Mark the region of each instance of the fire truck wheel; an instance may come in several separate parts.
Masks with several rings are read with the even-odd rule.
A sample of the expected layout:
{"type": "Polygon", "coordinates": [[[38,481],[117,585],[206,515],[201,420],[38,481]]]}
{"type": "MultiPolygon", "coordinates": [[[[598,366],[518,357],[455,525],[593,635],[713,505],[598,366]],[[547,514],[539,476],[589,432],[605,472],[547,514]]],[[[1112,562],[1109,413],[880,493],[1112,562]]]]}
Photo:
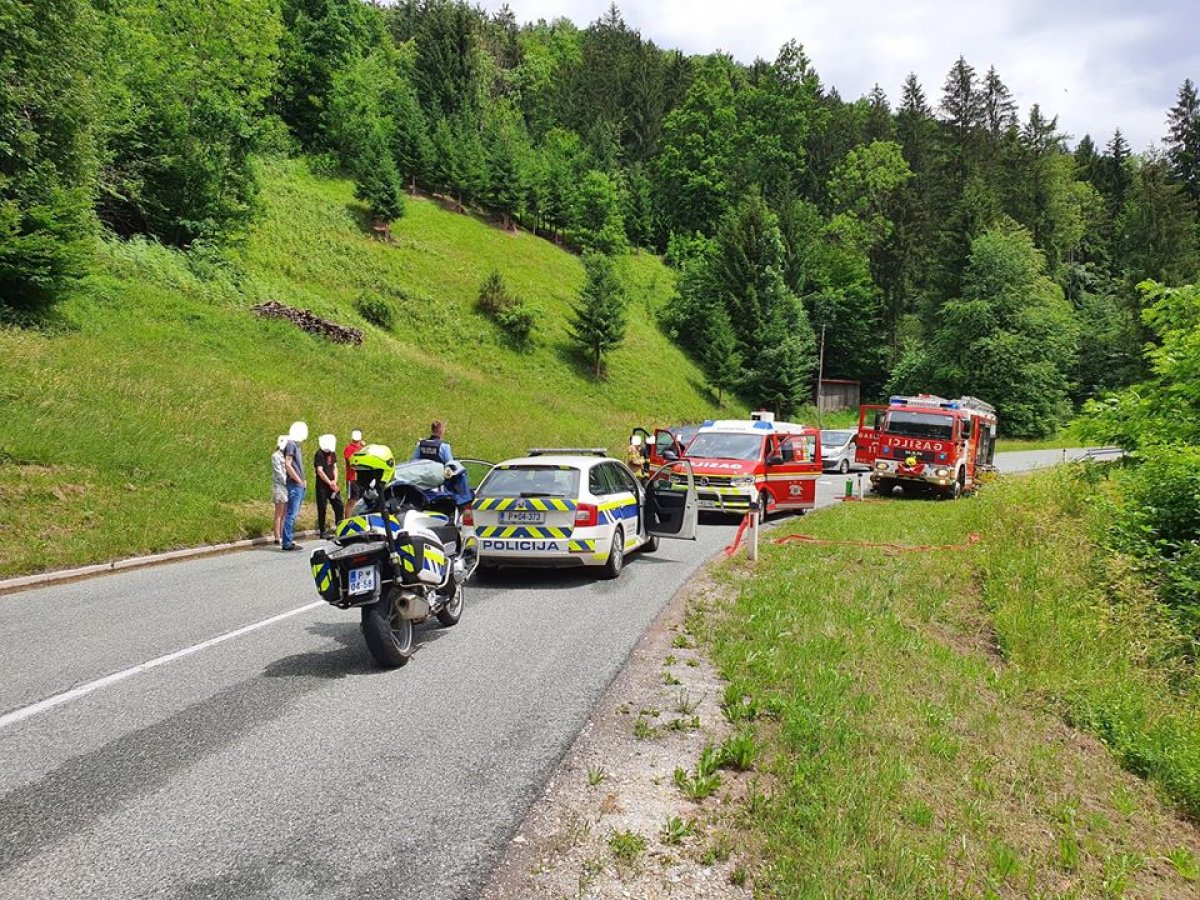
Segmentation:
{"type": "Polygon", "coordinates": [[[949,492],[950,499],[959,499],[963,493],[963,474],[960,472],[949,492]]]}

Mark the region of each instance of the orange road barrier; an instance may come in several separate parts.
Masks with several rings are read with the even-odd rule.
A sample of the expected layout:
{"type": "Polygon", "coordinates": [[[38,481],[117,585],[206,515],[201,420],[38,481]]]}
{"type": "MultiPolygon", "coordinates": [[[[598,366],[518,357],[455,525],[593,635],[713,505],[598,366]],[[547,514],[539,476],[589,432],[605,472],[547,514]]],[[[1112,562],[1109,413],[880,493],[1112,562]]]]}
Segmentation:
{"type": "MultiPolygon", "coordinates": [[[[774,539],[771,543],[780,544],[795,542],[823,545],[838,545],[877,548],[908,552],[924,552],[965,550],[981,542],[982,538],[979,534],[973,532],[968,535],[966,543],[946,545],[904,545],[896,543],[821,539],[810,535],[792,534],[774,539]]],[[[739,537],[742,532],[739,528],[739,537]]],[[[727,549],[727,555],[731,552],[727,549]]]]}

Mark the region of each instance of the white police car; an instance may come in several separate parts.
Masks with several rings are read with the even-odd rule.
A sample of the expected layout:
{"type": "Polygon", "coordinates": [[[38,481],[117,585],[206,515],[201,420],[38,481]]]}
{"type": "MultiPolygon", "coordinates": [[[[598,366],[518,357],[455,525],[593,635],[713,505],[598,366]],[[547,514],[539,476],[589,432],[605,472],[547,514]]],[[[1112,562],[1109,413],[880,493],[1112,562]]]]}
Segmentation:
{"type": "Polygon", "coordinates": [[[618,577],[627,553],[640,548],[653,553],[660,538],[695,539],[698,509],[694,480],[688,460],[672,462],[653,473],[644,486],[623,462],[608,457],[603,450],[550,449],[529,451],[529,455],[496,464],[477,489],[469,521],[479,542],[480,567],[515,566],[602,566],[605,577],[618,577]]]}

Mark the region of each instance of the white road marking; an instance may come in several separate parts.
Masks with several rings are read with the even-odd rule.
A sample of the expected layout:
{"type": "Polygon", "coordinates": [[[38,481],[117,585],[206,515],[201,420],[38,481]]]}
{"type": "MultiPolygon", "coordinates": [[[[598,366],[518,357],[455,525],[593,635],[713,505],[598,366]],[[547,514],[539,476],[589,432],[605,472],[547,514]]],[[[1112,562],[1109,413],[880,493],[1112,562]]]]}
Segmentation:
{"type": "Polygon", "coordinates": [[[0,716],[0,729],[56,707],[73,701],[93,692],[138,674],[185,657],[307,611],[326,605],[323,601],[317,601],[224,634],[87,683],[0,716]]]}

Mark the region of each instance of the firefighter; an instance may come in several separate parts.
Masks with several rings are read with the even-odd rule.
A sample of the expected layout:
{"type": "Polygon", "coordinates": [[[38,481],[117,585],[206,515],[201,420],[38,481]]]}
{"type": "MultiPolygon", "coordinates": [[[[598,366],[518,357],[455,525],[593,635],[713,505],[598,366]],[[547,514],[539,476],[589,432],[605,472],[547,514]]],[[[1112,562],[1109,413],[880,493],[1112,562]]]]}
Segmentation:
{"type": "Polygon", "coordinates": [[[625,461],[628,466],[639,479],[643,480],[647,477],[649,464],[647,457],[647,448],[643,447],[640,435],[631,435],[625,461]]]}

